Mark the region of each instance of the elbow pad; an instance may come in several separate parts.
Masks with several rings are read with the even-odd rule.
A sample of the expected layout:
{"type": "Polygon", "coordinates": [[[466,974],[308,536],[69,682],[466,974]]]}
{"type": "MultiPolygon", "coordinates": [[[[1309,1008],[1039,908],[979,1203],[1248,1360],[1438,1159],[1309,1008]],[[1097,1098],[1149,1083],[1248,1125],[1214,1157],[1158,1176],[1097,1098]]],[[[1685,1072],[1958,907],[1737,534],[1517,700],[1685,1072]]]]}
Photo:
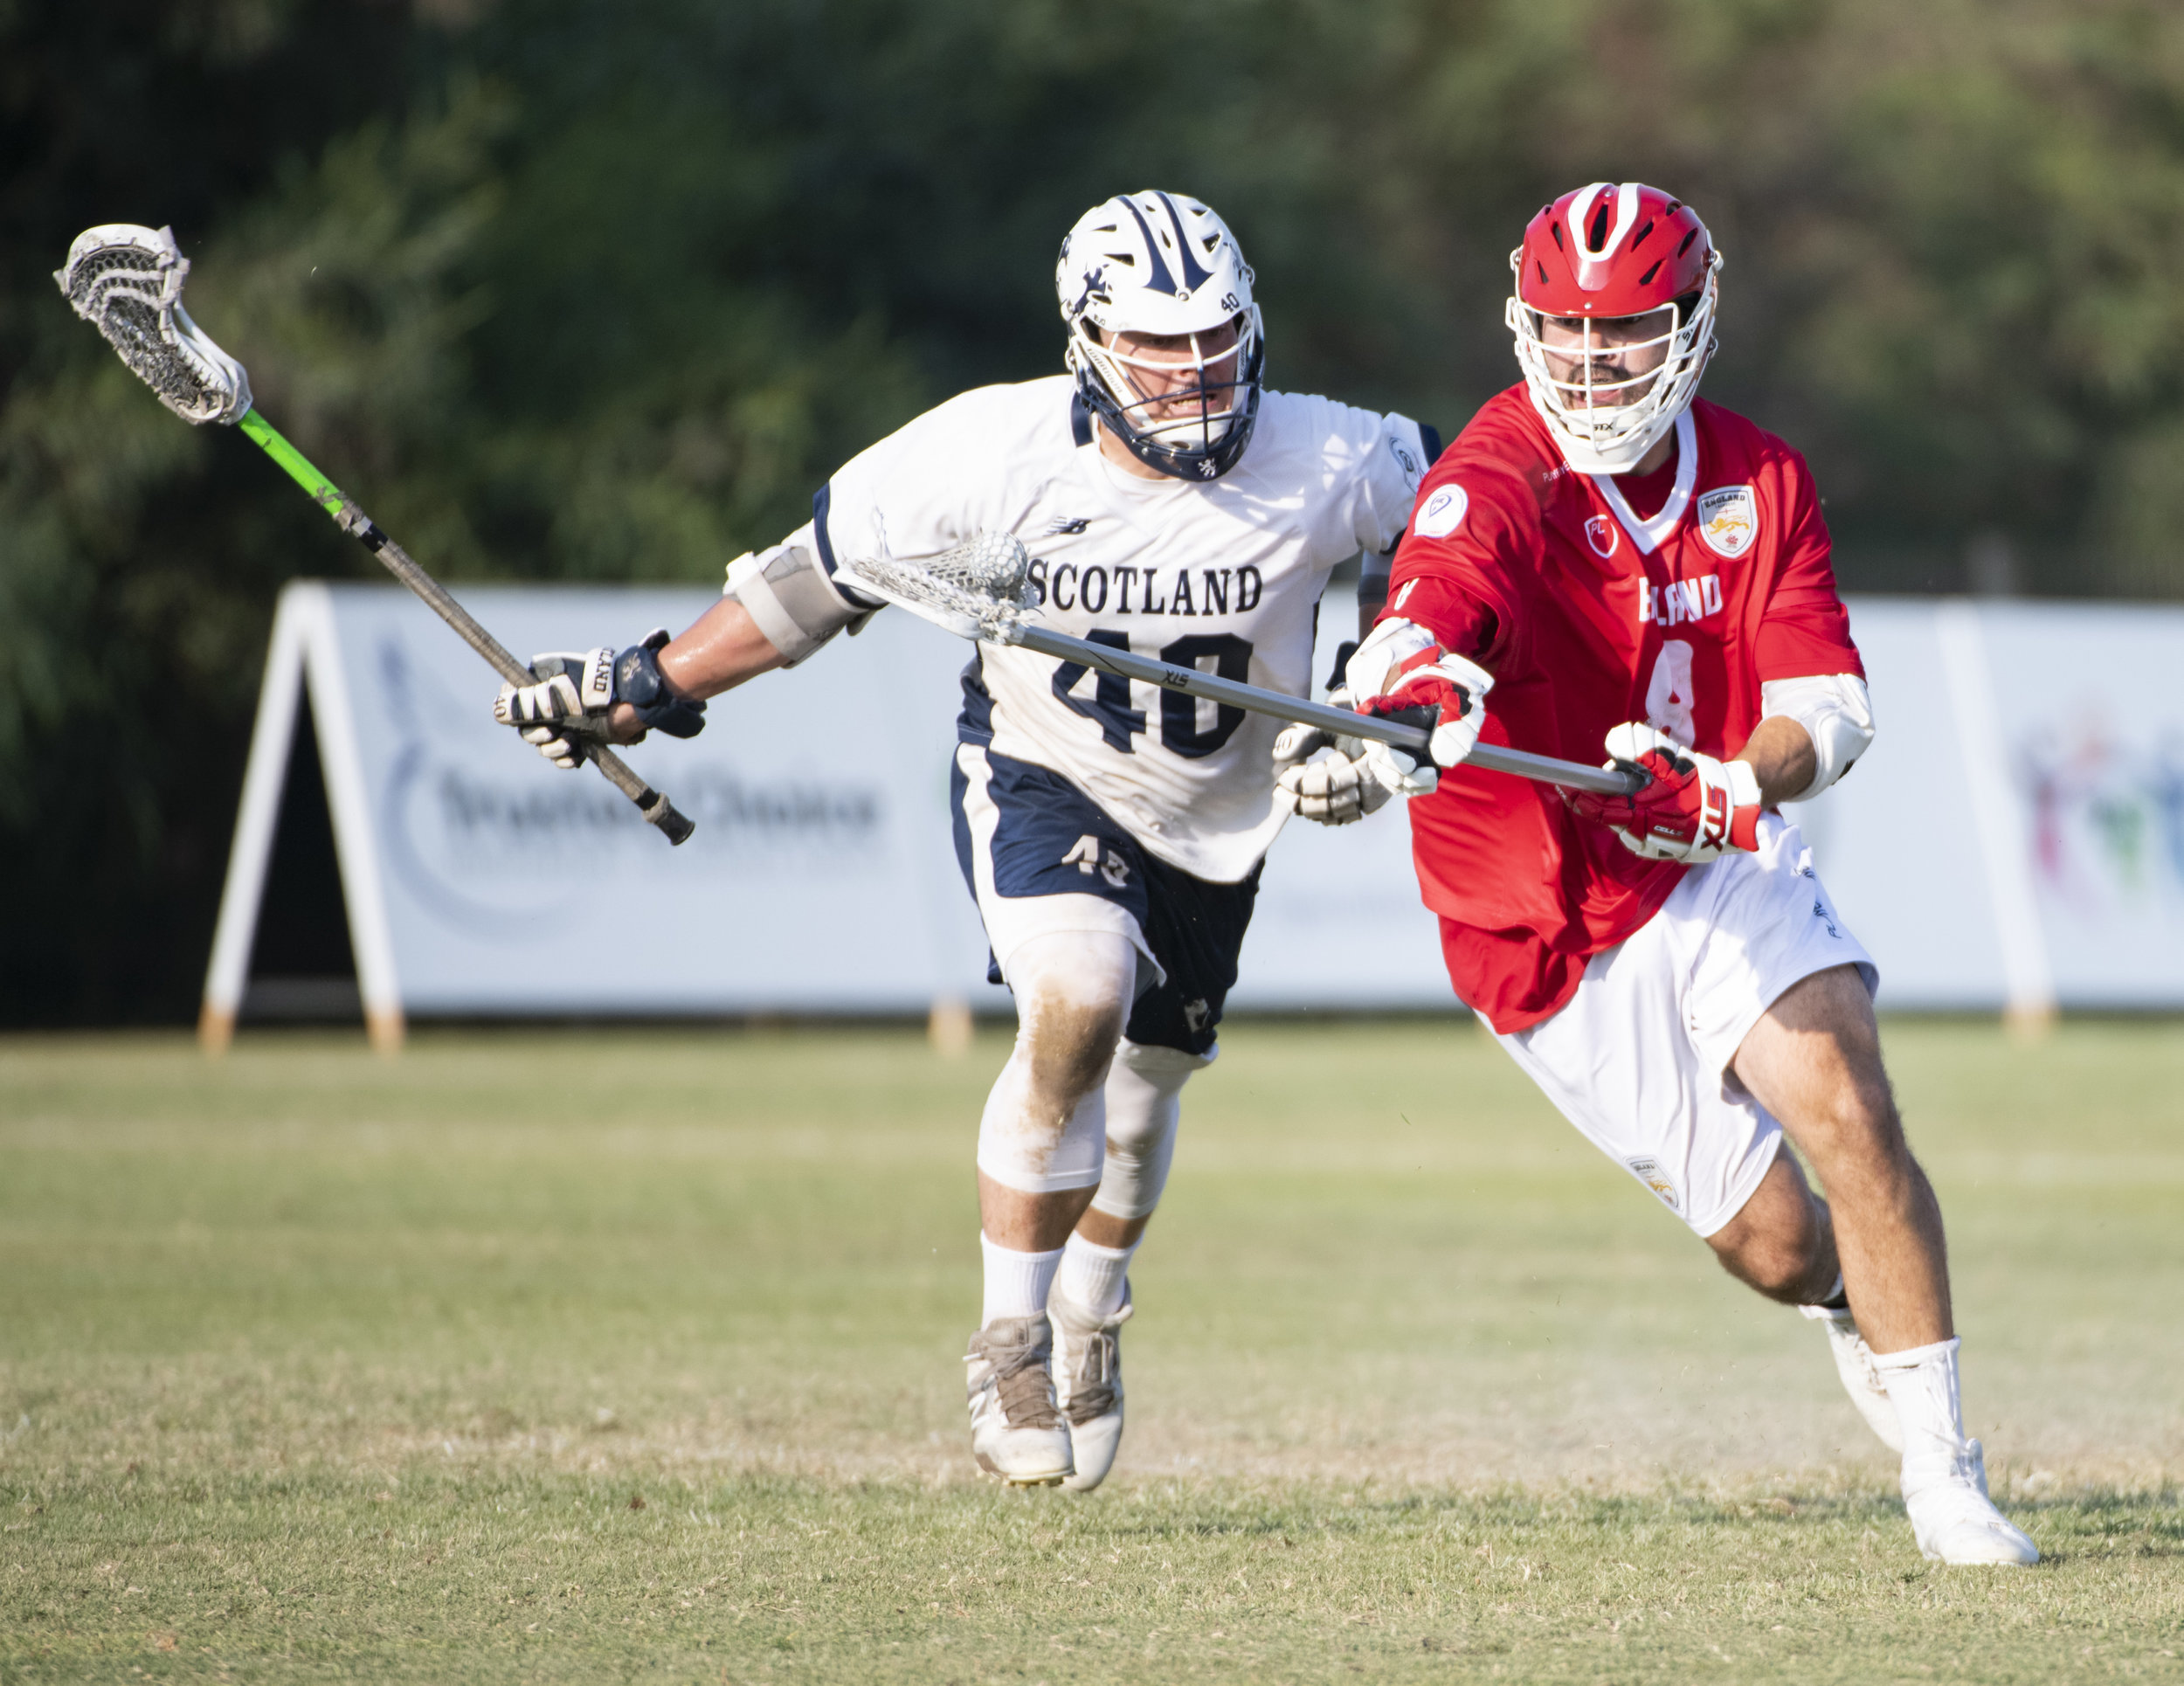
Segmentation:
{"type": "Polygon", "coordinates": [[[1782,716],[1794,721],[1806,730],[1814,745],[1817,764],[1815,777],[1807,788],[1786,800],[1803,801],[1819,795],[1843,776],[1872,743],[1876,729],[1868,690],[1863,680],[1848,674],[1765,681],[1762,686],[1762,717],[1782,716]]]}
{"type": "Polygon", "coordinates": [[[798,535],[769,550],[744,555],[729,565],[724,595],[738,601],[789,667],[799,664],[846,627],[856,632],[875,611],[850,605],[833,587],[813,549],[798,535]]]}

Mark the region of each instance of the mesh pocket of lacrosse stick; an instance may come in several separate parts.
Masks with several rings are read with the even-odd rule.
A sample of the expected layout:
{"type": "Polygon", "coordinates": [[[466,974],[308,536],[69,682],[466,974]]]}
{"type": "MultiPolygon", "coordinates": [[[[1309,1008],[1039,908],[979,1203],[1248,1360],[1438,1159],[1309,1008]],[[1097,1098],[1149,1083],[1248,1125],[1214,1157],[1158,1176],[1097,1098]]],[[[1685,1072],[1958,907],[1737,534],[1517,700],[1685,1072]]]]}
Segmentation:
{"type": "Polygon", "coordinates": [[[148,383],[166,406],[193,424],[236,421],[252,407],[247,377],[243,369],[201,332],[182,307],[181,294],[190,265],[179,251],[170,228],[156,231],[138,225],[108,225],[87,229],[72,243],[66,262],[54,278],[77,314],[95,326],[128,368],[148,383]]]}
{"type": "Polygon", "coordinates": [[[909,563],[885,555],[849,563],[852,583],[964,637],[1001,643],[1013,642],[1015,627],[1033,606],[1034,593],[1027,577],[1030,558],[1015,536],[1004,532],[981,532],[971,540],[929,560],[909,563]]]}

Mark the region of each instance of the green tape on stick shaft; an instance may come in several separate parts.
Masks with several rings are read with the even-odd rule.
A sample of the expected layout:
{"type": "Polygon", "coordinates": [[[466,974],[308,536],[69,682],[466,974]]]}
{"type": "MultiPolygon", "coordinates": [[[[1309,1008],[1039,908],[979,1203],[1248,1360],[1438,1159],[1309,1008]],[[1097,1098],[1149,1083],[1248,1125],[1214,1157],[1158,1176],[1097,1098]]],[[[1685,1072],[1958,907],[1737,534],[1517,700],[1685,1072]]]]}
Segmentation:
{"type": "Polygon", "coordinates": [[[417,595],[509,682],[528,683],[530,672],[490,635],[460,605],[253,408],[238,423],[241,429],[285,470],[347,532],[360,541],[397,579],[417,595]]]}
{"type": "Polygon", "coordinates": [[[398,580],[419,597],[508,681],[521,683],[529,680],[529,671],[492,638],[465,610],[328,478],[253,408],[241,418],[238,425],[294,479],[347,532],[364,544],[398,580]]]}
{"type": "Polygon", "coordinates": [[[238,425],[296,481],[330,515],[339,520],[346,495],[253,408],[242,417],[238,425]]]}

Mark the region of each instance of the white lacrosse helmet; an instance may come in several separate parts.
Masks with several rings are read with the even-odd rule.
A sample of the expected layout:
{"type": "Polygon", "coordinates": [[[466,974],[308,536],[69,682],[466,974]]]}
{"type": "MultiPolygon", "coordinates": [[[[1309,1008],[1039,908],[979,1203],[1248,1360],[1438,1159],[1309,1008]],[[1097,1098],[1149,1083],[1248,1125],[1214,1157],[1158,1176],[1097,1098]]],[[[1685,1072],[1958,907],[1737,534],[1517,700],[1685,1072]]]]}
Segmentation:
{"type": "Polygon", "coordinates": [[[1254,274],[1221,218],[1196,199],[1155,190],[1115,197],[1084,214],[1064,239],[1057,264],[1056,283],[1061,311],[1070,334],[1066,359],[1083,402],[1139,461],[1165,475],[1192,480],[1217,479],[1241,460],[1256,418],[1263,364],[1263,328],[1252,292],[1254,274]],[[1117,333],[1191,337],[1192,356],[1184,361],[1131,357],[1113,349],[1117,333]],[[1165,381],[1185,369],[1195,375],[1195,390],[1158,389],[1152,400],[1143,396],[1133,371],[1158,370],[1165,381]],[[1206,356],[1198,336],[1233,325],[1237,336],[1234,348],[1206,356]],[[1164,418],[1151,413],[1155,402],[1171,412],[1164,418]]]}

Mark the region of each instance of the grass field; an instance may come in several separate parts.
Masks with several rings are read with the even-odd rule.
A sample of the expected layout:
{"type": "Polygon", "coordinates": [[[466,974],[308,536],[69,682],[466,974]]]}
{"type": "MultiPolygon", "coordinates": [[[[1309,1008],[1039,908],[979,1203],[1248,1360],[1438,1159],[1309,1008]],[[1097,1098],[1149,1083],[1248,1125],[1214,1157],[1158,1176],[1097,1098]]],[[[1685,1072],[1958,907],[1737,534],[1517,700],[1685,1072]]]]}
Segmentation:
{"type": "Polygon", "coordinates": [[[1131,1423],[1116,1480],[1089,1499],[981,1485],[967,1458],[957,1359],[978,1303],[970,1143],[1002,1039],[946,1061],[907,1032],[433,1035],[384,1063],[345,1035],[259,1034],[215,1066],[178,1038],[0,1040],[0,1679],[1088,1682],[1377,1679],[1678,1682],[2184,1680],[2184,1033],[2173,1025],[2075,1025],[2028,1048],[1982,1025],[1893,1023],[1888,1045],[1913,1133],[1950,1215],[1970,1428],[1986,1440],[1997,1496],[2049,1557],[2032,1572],[1937,1571],[1917,1557],[1883,1455],[1839,1392],[1819,1332],[1731,1284],[1681,1226],[1574,1137],[1477,1033],[1445,1025],[1239,1025],[1190,1096],[1171,1197],[1139,1261],[1128,1351],[1131,1423]]]}

